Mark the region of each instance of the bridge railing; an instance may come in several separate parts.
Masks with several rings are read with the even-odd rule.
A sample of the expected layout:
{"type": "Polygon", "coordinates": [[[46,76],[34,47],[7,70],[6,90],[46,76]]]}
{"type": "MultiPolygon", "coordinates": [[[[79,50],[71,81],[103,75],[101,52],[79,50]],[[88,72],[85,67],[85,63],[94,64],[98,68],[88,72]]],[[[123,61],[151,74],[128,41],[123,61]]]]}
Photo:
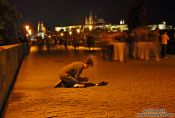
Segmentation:
{"type": "Polygon", "coordinates": [[[0,46],[0,114],[2,111],[2,109],[5,104],[6,101],[11,88],[20,65],[22,61],[23,57],[25,53],[25,49],[23,44],[14,44],[12,45],[0,46]]]}

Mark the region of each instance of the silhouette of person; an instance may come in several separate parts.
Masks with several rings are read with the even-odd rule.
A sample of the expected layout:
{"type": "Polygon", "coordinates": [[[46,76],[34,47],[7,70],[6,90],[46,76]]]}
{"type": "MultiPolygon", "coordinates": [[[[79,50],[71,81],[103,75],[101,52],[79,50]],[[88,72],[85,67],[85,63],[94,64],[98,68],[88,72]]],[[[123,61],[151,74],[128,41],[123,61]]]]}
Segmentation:
{"type": "Polygon", "coordinates": [[[89,58],[88,58],[83,61],[79,61],[73,62],[67,65],[60,70],[59,74],[59,78],[61,81],[60,83],[55,86],[56,87],[65,87],[67,88],[76,87],[74,86],[79,87],[84,87],[84,84],[81,82],[87,82],[88,80],[88,78],[81,78],[80,76],[83,70],[88,68],[89,66],[93,67],[93,60],[89,58]]]}
{"type": "Polygon", "coordinates": [[[162,50],[161,49],[162,52],[161,53],[163,58],[167,58],[169,57],[166,57],[167,47],[168,42],[169,38],[169,36],[168,36],[166,31],[162,34],[161,38],[162,50]]]}

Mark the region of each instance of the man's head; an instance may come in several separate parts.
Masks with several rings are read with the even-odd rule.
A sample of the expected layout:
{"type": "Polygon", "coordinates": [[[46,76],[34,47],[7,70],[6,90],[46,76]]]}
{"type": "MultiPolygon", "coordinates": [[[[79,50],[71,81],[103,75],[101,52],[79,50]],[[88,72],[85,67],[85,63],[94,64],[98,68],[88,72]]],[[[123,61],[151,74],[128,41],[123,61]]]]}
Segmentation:
{"type": "Polygon", "coordinates": [[[92,59],[88,58],[84,60],[85,66],[85,67],[89,67],[89,66],[93,67],[93,63],[94,64],[92,59]]]}

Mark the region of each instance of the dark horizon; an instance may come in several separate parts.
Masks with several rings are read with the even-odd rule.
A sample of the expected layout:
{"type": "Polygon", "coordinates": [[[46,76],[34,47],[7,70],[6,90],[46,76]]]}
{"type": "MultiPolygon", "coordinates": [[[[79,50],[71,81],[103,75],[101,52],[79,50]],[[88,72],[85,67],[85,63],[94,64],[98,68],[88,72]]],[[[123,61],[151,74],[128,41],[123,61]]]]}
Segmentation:
{"type": "MultiPolygon", "coordinates": [[[[119,24],[120,19],[124,19],[127,24],[127,18],[130,7],[132,5],[133,1],[134,0],[107,0],[109,1],[103,0],[95,0],[97,1],[89,0],[84,1],[78,0],[71,1],[67,0],[58,0],[60,1],[54,0],[50,1],[46,0],[32,0],[28,1],[18,0],[14,0],[14,3],[17,9],[21,13],[23,17],[20,19],[18,23],[19,25],[30,24],[35,27],[37,23],[40,19],[46,26],[47,27],[52,28],[55,26],[64,26],[69,25],[82,24],[84,21],[86,16],[89,16],[90,12],[92,12],[92,15],[96,15],[98,19],[99,18],[103,18],[107,23],[118,24],[119,24]]],[[[172,13],[171,12],[171,8],[173,8],[173,4],[172,1],[166,2],[164,2],[156,0],[154,1],[148,0],[147,3],[147,15],[148,23],[153,24],[157,24],[163,21],[164,20],[169,24],[174,25],[174,17],[172,13]],[[167,9],[168,6],[169,9],[167,9]],[[166,9],[165,8],[166,5],[166,9]]]]}

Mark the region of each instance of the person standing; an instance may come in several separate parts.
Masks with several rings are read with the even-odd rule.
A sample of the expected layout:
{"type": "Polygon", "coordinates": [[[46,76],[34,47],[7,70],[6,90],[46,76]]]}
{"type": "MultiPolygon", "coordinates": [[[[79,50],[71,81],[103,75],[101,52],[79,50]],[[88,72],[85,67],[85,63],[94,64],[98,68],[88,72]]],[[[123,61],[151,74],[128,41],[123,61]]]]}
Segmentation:
{"type": "Polygon", "coordinates": [[[161,38],[161,42],[162,46],[161,54],[162,58],[168,58],[166,55],[167,50],[167,46],[169,38],[169,36],[168,36],[166,31],[162,34],[161,38]]]}

